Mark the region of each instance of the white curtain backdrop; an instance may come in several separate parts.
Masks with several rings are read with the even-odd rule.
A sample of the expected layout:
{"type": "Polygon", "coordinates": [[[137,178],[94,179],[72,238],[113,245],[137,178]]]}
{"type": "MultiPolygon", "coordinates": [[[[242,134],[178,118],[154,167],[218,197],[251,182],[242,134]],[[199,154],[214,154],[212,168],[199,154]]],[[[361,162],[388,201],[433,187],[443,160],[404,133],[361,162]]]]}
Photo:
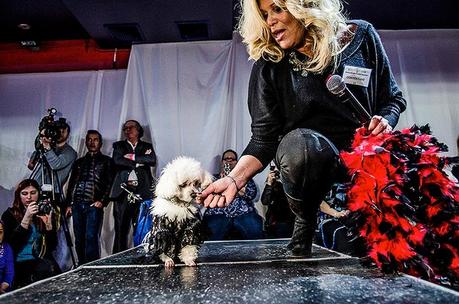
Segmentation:
{"type": "MultiPolygon", "coordinates": [[[[60,115],[68,119],[72,128],[70,143],[81,156],[85,153],[84,138],[87,129],[99,129],[104,137],[103,152],[111,156],[111,144],[121,137],[121,124],[127,119],[137,119],[146,128],[145,140],[152,142],[158,157],[158,169],[162,168],[167,162],[179,155],[191,156],[201,161],[208,170],[216,173],[221,153],[229,147],[241,153],[250,138],[250,118],[248,114],[246,97],[251,64],[237,34],[232,41],[219,41],[134,45],[127,70],[0,75],[0,188],[0,213],[11,205],[15,185],[30,174],[26,166],[37,132],[37,126],[49,107],[57,107],[60,115]]],[[[426,30],[422,31],[380,31],[381,36],[392,64],[393,71],[408,102],[407,110],[401,117],[398,128],[430,123],[435,136],[450,147],[449,155],[457,155],[456,140],[459,133],[459,56],[459,30],[426,30]]],[[[261,174],[256,180],[262,191],[265,174],[261,174]]],[[[103,246],[103,255],[110,251],[111,244],[108,240],[103,246]]],[[[106,210],[106,221],[110,220],[111,210],[106,210]]],[[[111,235],[111,229],[105,229],[105,236],[111,235]]]]}
{"type": "Polygon", "coordinates": [[[250,137],[250,118],[247,110],[246,99],[248,87],[248,79],[251,67],[245,49],[237,38],[230,41],[221,41],[141,45],[135,45],[132,50],[127,72],[123,101],[122,118],[136,117],[143,123],[149,126],[160,168],[178,155],[185,155],[197,158],[207,168],[213,172],[219,163],[220,154],[228,148],[241,152],[250,137]]]}

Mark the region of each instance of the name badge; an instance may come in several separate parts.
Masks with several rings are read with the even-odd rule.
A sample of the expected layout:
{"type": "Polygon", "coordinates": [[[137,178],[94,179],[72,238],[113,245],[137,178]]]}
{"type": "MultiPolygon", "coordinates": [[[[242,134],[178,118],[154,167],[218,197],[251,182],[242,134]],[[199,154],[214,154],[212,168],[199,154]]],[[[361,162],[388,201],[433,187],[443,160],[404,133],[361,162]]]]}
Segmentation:
{"type": "Polygon", "coordinates": [[[345,66],[344,69],[343,75],[343,79],[346,84],[356,85],[366,87],[368,87],[372,69],[350,66],[345,66]]]}

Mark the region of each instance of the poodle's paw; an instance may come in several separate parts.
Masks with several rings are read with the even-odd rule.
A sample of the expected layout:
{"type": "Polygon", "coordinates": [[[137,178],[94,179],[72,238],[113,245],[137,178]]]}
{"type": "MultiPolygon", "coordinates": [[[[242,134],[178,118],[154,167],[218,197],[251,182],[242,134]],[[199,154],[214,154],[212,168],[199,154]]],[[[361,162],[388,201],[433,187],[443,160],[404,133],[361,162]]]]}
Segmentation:
{"type": "Polygon", "coordinates": [[[193,259],[184,259],[183,262],[184,262],[186,266],[195,266],[197,265],[195,260],[193,259]]]}
{"type": "Polygon", "coordinates": [[[163,253],[164,254],[160,254],[159,259],[160,257],[160,260],[164,262],[164,266],[167,268],[170,268],[175,266],[175,264],[172,258],[171,258],[163,253]]]}
{"type": "Polygon", "coordinates": [[[170,258],[166,259],[164,262],[164,266],[167,268],[171,268],[175,266],[175,265],[174,261],[170,258]]]}

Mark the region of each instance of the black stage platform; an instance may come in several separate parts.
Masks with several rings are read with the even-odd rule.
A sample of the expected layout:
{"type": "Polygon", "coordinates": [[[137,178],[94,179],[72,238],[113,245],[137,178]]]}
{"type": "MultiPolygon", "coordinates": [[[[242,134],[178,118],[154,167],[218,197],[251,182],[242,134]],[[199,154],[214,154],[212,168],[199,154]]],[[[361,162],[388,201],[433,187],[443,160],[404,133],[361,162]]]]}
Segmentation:
{"type": "Polygon", "coordinates": [[[362,266],[357,259],[315,246],[312,259],[290,258],[285,247],[288,240],[278,240],[206,242],[201,249],[197,267],[188,267],[179,264],[169,271],[144,254],[142,248],[136,248],[87,264],[67,273],[42,281],[0,297],[0,304],[12,303],[194,303],[382,303],[459,303],[459,293],[406,275],[384,275],[379,270],[362,266]]]}

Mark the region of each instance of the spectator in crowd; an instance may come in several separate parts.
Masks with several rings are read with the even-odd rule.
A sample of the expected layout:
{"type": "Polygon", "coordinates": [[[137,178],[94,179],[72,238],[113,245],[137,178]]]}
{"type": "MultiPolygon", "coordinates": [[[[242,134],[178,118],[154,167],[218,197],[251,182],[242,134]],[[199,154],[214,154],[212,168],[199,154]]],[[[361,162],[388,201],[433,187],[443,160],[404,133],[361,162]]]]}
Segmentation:
{"type": "Polygon", "coordinates": [[[14,257],[13,252],[11,247],[4,239],[4,225],[2,220],[0,220],[0,295],[8,291],[12,285],[13,280],[14,276],[14,257]]]}
{"type": "MultiPolygon", "coordinates": [[[[34,150],[28,164],[28,168],[33,171],[32,178],[38,181],[39,185],[47,184],[51,184],[51,178],[55,171],[58,182],[54,181],[54,189],[55,193],[61,193],[61,189],[66,182],[70,173],[73,163],[77,157],[77,152],[67,143],[70,133],[70,126],[65,122],[61,122],[58,129],[59,133],[57,140],[54,147],[51,138],[45,136],[45,130],[41,130],[39,135],[40,141],[40,148],[43,153],[44,162],[39,162],[39,152],[34,150]]],[[[58,203],[63,204],[64,200],[58,203]]]]}
{"type": "Polygon", "coordinates": [[[266,180],[266,184],[261,197],[261,203],[268,207],[265,218],[265,225],[266,236],[269,238],[288,238],[292,235],[295,217],[291,211],[288,204],[287,198],[284,191],[282,183],[280,180],[280,171],[272,164],[266,180]]]}
{"type": "Polygon", "coordinates": [[[15,258],[15,278],[13,284],[14,288],[19,288],[34,282],[54,275],[60,272],[59,268],[51,253],[56,246],[55,213],[52,209],[48,214],[44,211],[44,201],[40,201],[40,188],[38,182],[32,179],[25,179],[19,183],[15,191],[14,200],[12,206],[3,213],[1,218],[4,224],[4,238],[12,247],[15,258]]]}
{"type": "Polygon", "coordinates": [[[151,168],[156,165],[156,156],[151,144],[141,140],[144,132],[140,123],[135,120],[127,120],[123,126],[123,132],[126,139],[113,143],[113,157],[116,173],[110,193],[110,197],[114,199],[114,209],[113,213],[115,222],[115,237],[113,249],[113,254],[128,249],[128,235],[131,227],[131,223],[135,225],[141,201],[136,199],[134,201],[134,196],[127,193],[122,187],[145,200],[151,199],[153,195],[153,180],[151,168]]]}
{"type": "MultiPolygon", "coordinates": [[[[262,219],[255,209],[253,201],[257,194],[257,190],[256,185],[253,180],[249,180],[246,185],[239,190],[232,204],[224,208],[207,209],[204,215],[204,222],[209,229],[211,234],[209,240],[221,240],[227,238],[258,239],[263,237],[263,232],[262,219]]],[[[221,178],[227,175],[235,166],[238,160],[237,153],[233,150],[226,150],[222,156],[220,173],[214,175],[217,178],[221,178]]]]}
{"type": "Polygon", "coordinates": [[[348,228],[346,226],[346,221],[350,211],[346,209],[346,202],[344,184],[337,183],[332,186],[332,189],[326,197],[324,201],[322,201],[319,207],[320,211],[318,227],[316,234],[315,243],[321,246],[347,254],[354,256],[363,256],[366,252],[363,240],[357,235],[352,235],[348,228]]]}
{"type": "Polygon", "coordinates": [[[73,227],[75,238],[75,244],[79,265],[83,264],[100,258],[100,232],[103,220],[104,208],[109,202],[109,196],[113,175],[113,162],[111,158],[101,153],[102,141],[102,136],[97,130],[89,130],[86,135],[85,143],[88,151],[85,156],[76,160],[73,166],[68,185],[67,198],[69,205],[67,212],[73,214],[73,227]]]}
{"type": "MultiPolygon", "coordinates": [[[[31,178],[36,180],[39,184],[42,191],[53,189],[54,204],[59,208],[60,212],[65,213],[66,204],[63,189],[71,170],[73,163],[77,157],[77,152],[67,143],[70,133],[70,127],[65,120],[60,120],[56,122],[58,129],[57,139],[45,136],[45,129],[41,130],[39,136],[40,147],[32,153],[28,166],[29,169],[33,170],[31,178]],[[43,161],[39,161],[41,153],[43,157],[43,161]],[[45,185],[50,185],[45,189],[45,185]]],[[[71,253],[70,235],[67,228],[68,224],[62,216],[59,220],[57,240],[57,245],[53,254],[61,270],[64,271],[71,268],[70,259],[72,252],[71,253]]]]}

